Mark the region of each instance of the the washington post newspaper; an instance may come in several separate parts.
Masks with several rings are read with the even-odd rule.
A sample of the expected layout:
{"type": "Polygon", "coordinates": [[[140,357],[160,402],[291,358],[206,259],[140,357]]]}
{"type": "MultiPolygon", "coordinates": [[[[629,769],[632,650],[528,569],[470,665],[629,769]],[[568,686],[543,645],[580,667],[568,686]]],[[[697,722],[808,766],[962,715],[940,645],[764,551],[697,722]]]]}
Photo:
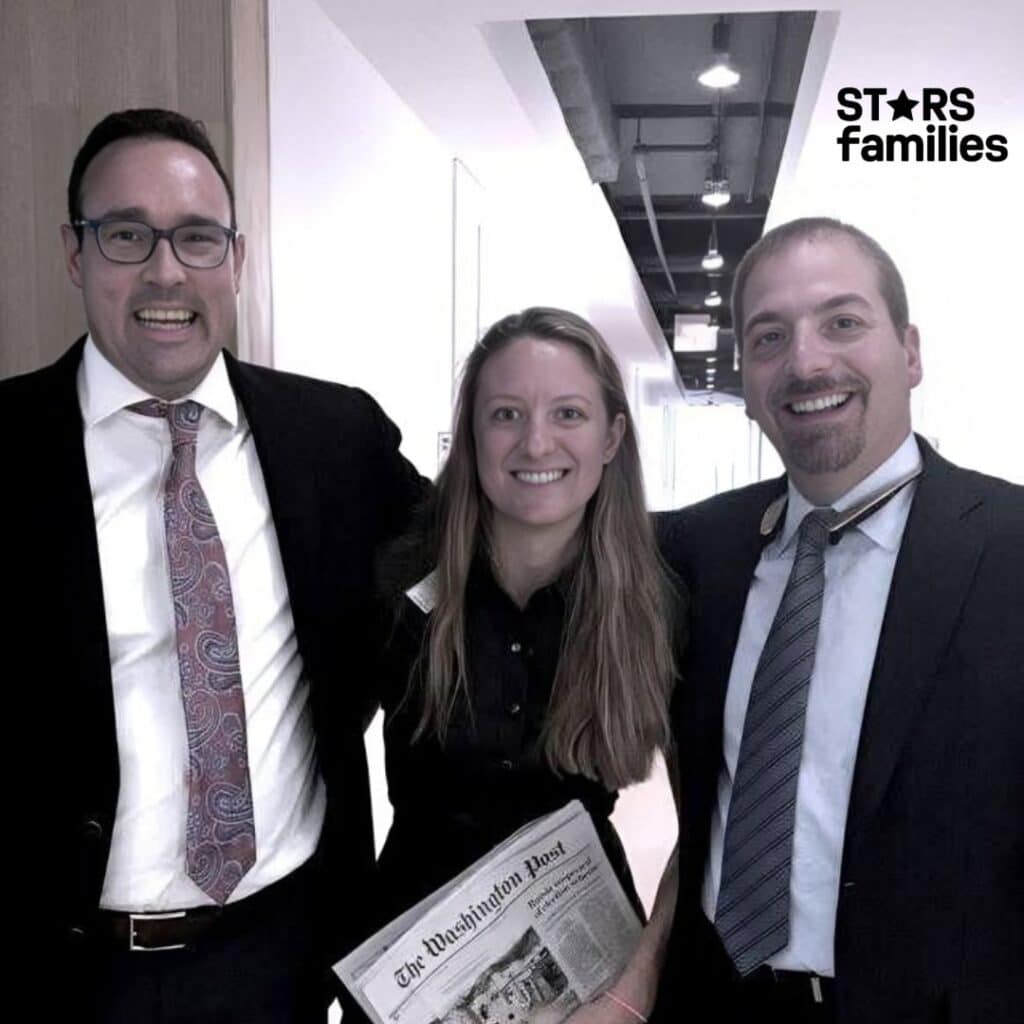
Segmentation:
{"type": "Polygon", "coordinates": [[[611,984],[632,955],[642,927],[606,857],[588,813],[577,800],[556,812],[530,823],[439,890],[396,919],[334,966],[335,971],[373,1021],[385,1024],[556,1024],[611,984]]]}

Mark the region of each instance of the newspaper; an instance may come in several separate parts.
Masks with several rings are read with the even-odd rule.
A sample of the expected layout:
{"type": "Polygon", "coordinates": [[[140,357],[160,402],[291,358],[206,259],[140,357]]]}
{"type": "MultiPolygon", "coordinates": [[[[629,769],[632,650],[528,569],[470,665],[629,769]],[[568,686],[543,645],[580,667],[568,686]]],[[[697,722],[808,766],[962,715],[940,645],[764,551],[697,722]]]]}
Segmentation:
{"type": "Polygon", "coordinates": [[[557,1024],[613,983],[636,947],[642,927],[604,853],[589,815],[577,800],[558,811],[531,822],[447,884],[390,923],[333,967],[368,1016],[378,1024],[557,1024]]]}

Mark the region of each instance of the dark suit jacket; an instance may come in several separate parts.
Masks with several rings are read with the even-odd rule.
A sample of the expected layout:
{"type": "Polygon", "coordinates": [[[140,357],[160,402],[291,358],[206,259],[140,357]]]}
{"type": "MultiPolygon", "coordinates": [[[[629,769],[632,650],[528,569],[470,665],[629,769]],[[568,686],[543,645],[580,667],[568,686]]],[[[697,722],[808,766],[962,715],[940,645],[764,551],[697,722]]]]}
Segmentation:
{"type": "MultiPolygon", "coordinates": [[[[909,1022],[1019,1024],[1024,1021],[1024,489],[950,465],[921,441],[924,462],[896,565],[879,641],[861,732],[844,843],[835,944],[838,1024],[909,1022]]],[[[673,935],[659,1000],[659,1019],[669,1020],[703,1007],[710,1022],[732,969],[699,904],[717,778],[722,762],[722,717],[729,672],[751,578],[761,553],[761,513],[786,484],[780,479],[747,487],[660,517],[663,552],[691,591],[690,645],[672,714],[680,761],[680,890],[673,935]]]]}
{"type": "MultiPolygon", "coordinates": [[[[8,937],[20,946],[20,967],[41,967],[60,982],[55,991],[70,991],[102,885],[118,794],[119,772],[102,584],[76,382],[81,340],[59,362],[34,373],[0,382],[0,434],[3,438],[5,494],[0,510],[8,609],[4,622],[6,755],[3,790],[8,800],[9,904],[8,937]]],[[[310,681],[317,751],[329,798],[322,847],[327,867],[324,905],[333,918],[331,957],[362,930],[363,903],[374,855],[362,722],[375,700],[370,667],[382,631],[371,598],[374,548],[404,528],[410,507],[420,498],[424,482],[398,452],[400,433],[368,395],[354,389],[243,364],[227,356],[228,376],[250,424],[264,475],[290,597],[299,649],[310,681]]],[[[7,976],[26,980],[16,967],[7,976]]]]}

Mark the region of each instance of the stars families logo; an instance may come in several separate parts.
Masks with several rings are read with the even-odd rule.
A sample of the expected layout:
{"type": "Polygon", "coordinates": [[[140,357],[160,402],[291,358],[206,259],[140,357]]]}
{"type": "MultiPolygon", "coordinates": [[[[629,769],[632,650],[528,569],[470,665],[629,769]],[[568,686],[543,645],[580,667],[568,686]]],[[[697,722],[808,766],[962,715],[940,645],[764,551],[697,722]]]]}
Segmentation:
{"type": "Polygon", "coordinates": [[[845,87],[837,92],[837,116],[846,123],[837,139],[843,162],[849,162],[856,154],[863,162],[919,162],[926,163],[991,161],[1000,162],[1008,158],[1007,136],[994,134],[984,138],[976,134],[960,134],[960,126],[975,117],[974,92],[963,86],[947,91],[941,88],[924,88],[917,99],[902,89],[891,99],[886,88],[867,88],[845,87]],[[861,121],[866,119],[872,126],[884,121],[893,123],[907,121],[907,134],[896,132],[881,134],[881,124],[877,132],[862,133],[861,121]]]}

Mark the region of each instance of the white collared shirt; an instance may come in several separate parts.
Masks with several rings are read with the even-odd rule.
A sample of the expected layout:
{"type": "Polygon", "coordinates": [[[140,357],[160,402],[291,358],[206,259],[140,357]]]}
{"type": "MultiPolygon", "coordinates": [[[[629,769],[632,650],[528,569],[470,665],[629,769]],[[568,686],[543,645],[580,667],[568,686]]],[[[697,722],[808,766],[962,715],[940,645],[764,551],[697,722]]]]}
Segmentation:
{"type": "MultiPolygon", "coordinates": [[[[772,967],[834,976],[834,933],[845,825],[864,708],[894,568],[917,483],[912,483],[876,512],[825,549],[825,587],[813,672],[810,684],[797,796],[790,894],[790,940],[788,946],[767,961],[772,967]]],[[[779,535],[766,545],[750,586],[728,684],[723,723],[723,762],[712,820],[709,860],[705,868],[702,902],[706,916],[713,921],[719,888],[725,827],[742,736],[745,713],[758,660],[783,593],[795,557],[797,528],[813,506],[790,483],[785,521],[779,535]]],[[[920,467],[921,456],[912,433],[889,459],[833,505],[840,513],[920,467]]]]}
{"type": "MultiPolygon", "coordinates": [[[[100,903],[104,908],[137,911],[180,909],[212,902],[184,873],[188,753],[177,660],[162,507],[162,491],[172,455],[167,421],[130,412],[125,406],[151,397],[124,377],[88,339],[77,380],[98,541],[110,655],[120,771],[120,786],[110,853],[100,903]]],[[[204,406],[197,442],[197,473],[218,525],[232,585],[243,687],[258,859],[230,897],[238,900],[281,878],[305,861],[316,848],[325,812],[325,792],[316,761],[308,685],[299,656],[289,598],[266,490],[251,431],[234,395],[222,355],[189,397],[204,406]]]]}

